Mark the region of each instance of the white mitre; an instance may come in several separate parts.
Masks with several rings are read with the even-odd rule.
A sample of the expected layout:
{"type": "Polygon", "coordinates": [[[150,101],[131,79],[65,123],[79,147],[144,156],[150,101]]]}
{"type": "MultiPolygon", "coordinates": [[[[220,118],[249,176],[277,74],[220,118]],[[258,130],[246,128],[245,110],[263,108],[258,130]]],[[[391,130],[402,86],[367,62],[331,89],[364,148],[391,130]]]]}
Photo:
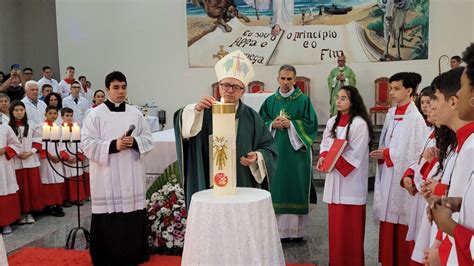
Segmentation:
{"type": "Polygon", "coordinates": [[[215,70],[218,82],[225,78],[234,78],[241,81],[246,87],[253,78],[254,74],[253,65],[244,53],[239,50],[237,50],[231,53],[230,53],[217,62],[215,66],[215,70]]]}

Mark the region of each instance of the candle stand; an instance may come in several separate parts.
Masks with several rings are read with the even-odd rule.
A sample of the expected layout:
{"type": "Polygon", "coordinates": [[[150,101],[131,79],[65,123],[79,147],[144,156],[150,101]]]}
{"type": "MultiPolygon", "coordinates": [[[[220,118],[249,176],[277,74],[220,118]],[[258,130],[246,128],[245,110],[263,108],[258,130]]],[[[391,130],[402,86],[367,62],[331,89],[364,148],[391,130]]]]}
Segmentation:
{"type": "Polygon", "coordinates": [[[54,152],[61,162],[65,167],[74,168],[76,169],[76,177],[67,177],[63,174],[59,173],[55,168],[49,157],[47,155],[47,160],[50,165],[55,172],[59,175],[65,179],[76,182],[77,204],[77,227],[71,229],[67,237],[66,245],[66,249],[74,249],[76,239],[78,231],[82,231],[85,237],[86,243],[86,249],[90,248],[89,247],[90,239],[90,235],[89,231],[85,228],[81,226],[80,219],[80,212],[79,195],[80,191],[79,189],[80,181],[84,181],[84,177],[80,178],[79,174],[79,170],[88,167],[88,165],[84,165],[81,161],[81,165],[79,165],[79,146],[80,140],[71,140],[73,141],[65,140],[62,141],[65,145],[68,152],[73,155],[76,159],[75,165],[71,165],[66,161],[61,158],[58,148],[59,143],[61,142],[59,139],[55,140],[51,140],[43,136],[43,141],[45,145],[46,154],[49,154],[48,147],[48,142],[53,142],[55,147],[54,152]],[[69,143],[70,144],[75,145],[75,153],[69,149],[69,143]]]}

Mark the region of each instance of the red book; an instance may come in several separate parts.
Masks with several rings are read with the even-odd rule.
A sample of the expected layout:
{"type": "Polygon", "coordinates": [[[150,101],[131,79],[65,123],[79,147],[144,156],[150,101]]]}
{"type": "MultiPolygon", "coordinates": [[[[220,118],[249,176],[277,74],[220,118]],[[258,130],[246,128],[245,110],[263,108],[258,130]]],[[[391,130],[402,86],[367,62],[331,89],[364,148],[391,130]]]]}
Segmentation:
{"type": "Polygon", "coordinates": [[[321,167],[322,172],[331,172],[334,167],[337,161],[341,155],[344,149],[347,144],[347,140],[343,139],[335,139],[328,152],[325,158],[321,167]]]}

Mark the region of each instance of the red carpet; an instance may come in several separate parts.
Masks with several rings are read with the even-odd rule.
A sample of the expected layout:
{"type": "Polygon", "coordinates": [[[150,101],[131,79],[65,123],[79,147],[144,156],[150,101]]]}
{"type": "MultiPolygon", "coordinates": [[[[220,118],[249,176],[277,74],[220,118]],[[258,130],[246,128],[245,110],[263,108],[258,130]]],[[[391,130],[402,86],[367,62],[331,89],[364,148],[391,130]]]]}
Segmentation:
{"type": "MultiPolygon", "coordinates": [[[[82,250],[71,250],[48,248],[42,248],[26,247],[8,257],[8,259],[10,266],[14,266],[18,265],[25,266],[36,266],[40,265],[57,266],[91,266],[92,264],[88,251],[82,250]]],[[[177,266],[181,265],[181,257],[175,256],[165,256],[153,255],[147,263],[143,264],[143,266],[159,265],[162,266],[177,266]]],[[[316,266],[313,264],[293,264],[287,263],[287,266],[316,266]]]]}

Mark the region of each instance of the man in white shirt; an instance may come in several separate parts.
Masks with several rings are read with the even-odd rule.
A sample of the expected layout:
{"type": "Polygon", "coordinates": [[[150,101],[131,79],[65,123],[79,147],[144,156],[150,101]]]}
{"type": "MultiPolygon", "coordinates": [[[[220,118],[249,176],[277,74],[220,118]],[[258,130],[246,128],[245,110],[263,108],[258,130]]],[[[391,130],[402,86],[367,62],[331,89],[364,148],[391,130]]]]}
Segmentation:
{"type": "MultiPolygon", "coordinates": [[[[75,73],[75,68],[72,66],[68,66],[66,69],[66,76],[59,84],[59,92],[57,93],[60,93],[63,99],[70,95],[70,88],[73,81],[75,81],[75,77],[74,79],[75,73]]],[[[81,90],[82,92],[82,85],[79,83],[81,90]]]]}
{"type": "Polygon", "coordinates": [[[39,89],[38,84],[35,80],[31,80],[26,82],[25,87],[25,91],[26,95],[21,101],[25,104],[26,110],[27,115],[30,126],[41,126],[45,119],[46,104],[38,99],[39,93],[39,89]]]}
{"type": "Polygon", "coordinates": [[[39,80],[38,81],[38,85],[40,89],[42,89],[44,84],[49,84],[53,88],[53,92],[59,93],[59,85],[58,81],[52,78],[52,71],[51,67],[47,66],[44,66],[42,69],[43,77],[39,80]]]}
{"type": "Polygon", "coordinates": [[[80,96],[81,87],[79,82],[77,81],[73,81],[70,88],[70,95],[63,99],[62,103],[63,107],[67,107],[71,108],[74,112],[74,121],[81,125],[85,114],[86,110],[90,108],[90,104],[89,103],[84,97],[80,96]]]}

